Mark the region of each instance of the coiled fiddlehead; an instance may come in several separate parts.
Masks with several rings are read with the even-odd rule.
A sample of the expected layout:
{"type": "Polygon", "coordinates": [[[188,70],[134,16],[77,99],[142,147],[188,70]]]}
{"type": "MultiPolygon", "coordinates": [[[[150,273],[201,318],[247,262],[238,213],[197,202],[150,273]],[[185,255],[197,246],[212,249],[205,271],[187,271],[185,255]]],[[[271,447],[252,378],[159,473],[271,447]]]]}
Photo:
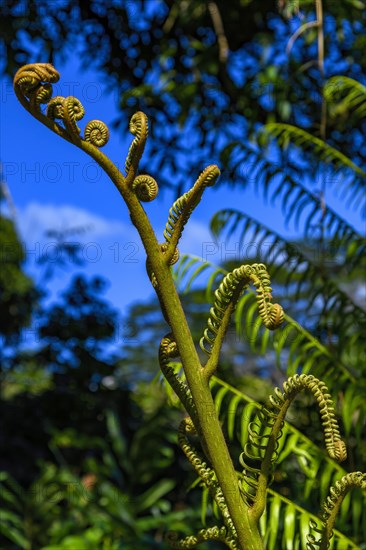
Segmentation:
{"type": "Polygon", "coordinates": [[[155,199],[158,193],[158,185],[154,178],[148,175],[140,175],[135,178],[133,182],[132,187],[140,201],[149,202],[155,199]]]}
{"type": "Polygon", "coordinates": [[[192,417],[195,417],[195,408],[190,390],[185,382],[183,382],[175,372],[173,367],[169,364],[171,358],[178,357],[179,353],[177,346],[172,333],[168,333],[161,341],[159,349],[159,362],[161,370],[165,377],[187,411],[192,417]]]}
{"type": "Polygon", "coordinates": [[[353,488],[360,488],[366,491],[366,473],[358,472],[353,472],[345,475],[330,488],[330,493],[323,504],[320,519],[322,525],[320,528],[315,521],[310,521],[310,526],[313,532],[321,537],[316,539],[316,535],[312,534],[307,535],[307,550],[327,550],[330,544],[330,540],[333,535],[333,530],[336,518],[343,501],[348,492],[353,488]]]}
{"type": "Polygon", "coordinates": [[[213,306],[210,310],[210,314],[204,334],[200,341],[200,347],[207,355],[211,355],[214,344],[229,305],[232,306],[230,313],[232,313],[241,294],[248,286],[251,281],[254,284],[257,294],[258,311],[266,328],[273,330],[279,326],[283,320],[283,310],[279,304],[271,304],[271,292],[270,279],[265,267],[263,264],[253,264],[252,266],[244,265],[227,274],[222,281],[219,287],[215,292],[215,301],[213,306]]]}
{"type": "Polygon", "coordinates": [[[148,120],[146,115],[142,112],[138,110],[132,117],[129,124],[129,129],[134,138],[129,149],[125,164],[126,178],[128,182],[132,182],[137,172],[139,163],[145,147],[148,134],[148,120]]]}
{"type": "Polygon", "coordinates": [[[84,139],[97,147],[102,147],[108,142],[109,138],[109,130],[106,124],[99,120],[93,120],[88,122],[85,128],[84,133],[84,139]]]}
{"type": "MultiPolygon", "coordinates": [[[[265,457],[267,448],[277,417],[276,412],[264,406],[258,412],[254,421],[250,422],[248,429],[248,440],[250,441],[245,444],[243,453],[239,457],[239,461],[243,468],[243,478],[240,482],[240,487],[247,503],[250,507],[255,502],[258,486],[258,480],[261,470],[261,465],[265,457]]],[[[273,467],[277,460],[278,456],[277,450],[278,448],[278,441],[282,434],[282,430],[280,429],[273,448],[267,475],[267,486],[270,485],[273,479],[273,467]]]]}
{"type": "Polygon", "coordinates": [[[270,401],[273,407],[280,411],[284,406],[288,406],[299,392],[303,390],[309,390],[314,396],[318,405],[324,432],[326,449],[330,457],[338,462],[346,461],[347,453],[345,443],[341,440],[339,428],[334,412],[334,405],[325,383],[319,380],[312,375],[301,374],[290,377],[283,385],[284,392],[277,391],[274,396],[270,396],[270,401]]]}
{"type": "Polygon", "coordinates": [[[70,96],[65,98],[62,105],[63,113],[63,121],[67,130],[72,138],[76,137],[78,138],[80,133],[80,129],[77,124],[77,121],[81,120],[84,116],[85,110],[81,102],[77,98],[70,96]]]}
{"type": "Polygon", "coordinates": [[[60,76],[57,70],[50,63],[39,63],[37,64],[31,64],[21,67],[17,72],[14,78],[14,89],[19,100],[29,111],[29,104],[25,103],[24,98],[25,97],[30,99],[34,94],[43,85],[40,83],[50,84],[58,82],[60,76]]]}
{"type": "Polygon", "coordinates": [[[278,457],[278,441],[282,434],[282,429],[286,413],[295,396],[302,390],[309,390],[314,396],[318,405],[323,427],[326,448],[330,457],[340,462],[345,460],[347,455],[345,445],[341,438],[334,412],[334,406],[325,384],[313,376],[304,374],[291,377],[283,383],[283,393],[279,388],[275,388],[274,394],[270,396],[267,403],[258,412],[254,420],[249,425],[248,436],[249,442],[245,446],[243,452],[240,456],[240,461],[244,469],[241,484],[242,491],[249,505],[253,505],[260,492],[260,497],[264,498],[265,491],[272,474],[274,465],[278,457]]]}
{"type": "Polygon", "coordinates": [[[282,307],[278,304],[273,304],[269,301],[272,299],[270,281],[266,268],[263,264],[254,264],[251,266],[247,265],[243,265],[229,273],[225,276],[215,293],[215,301],[213,306],[210,310],[210,315],[207,322],[207,327],[204,331],[204,335],[200,340],[200,347],[210,358],[205,367],[205,375],[208,377],[212,375],[217,366],[220,348],[224,337],[228,328],[231,316],[241,295],[251,282],[255,286],[259,313],[262,320],[267,329],[275,330],[283,321],[283,312],[282,307]]]}
{"type": "MultiPolygon", "coordinates": [[[[77,122],[83,118],[85,111],[81,102],[76,98],[71,96],[67,97],[58,96],[52,97],[52,84],[58,81],[60,76],[57,70],[50,64],[39,63],[23,66],[16,74],[14,78],[14,89],[19,100],[30,113],[60,136],[79,145],[82,140],[77,122]],[[45,115],[41,110],[41,104],[48,104],[45,115]],[[57,120],[62,121],[63,126],[55,122],[57,120]]],[[[85,127],[84,140],[97,147],[101,147],[107,143],[109,136],[108,127],[102,122],[98,120],[91,120],[85,127]]]]}
{"type": "Polygon", "coordinates": [[[63,113],[63,105],[65,98],[61,96],[54,96],[49,102],[47,108],[47,117],[48,117],[53,120],[59,119],[62,120],[64,116],[63,113]]]}

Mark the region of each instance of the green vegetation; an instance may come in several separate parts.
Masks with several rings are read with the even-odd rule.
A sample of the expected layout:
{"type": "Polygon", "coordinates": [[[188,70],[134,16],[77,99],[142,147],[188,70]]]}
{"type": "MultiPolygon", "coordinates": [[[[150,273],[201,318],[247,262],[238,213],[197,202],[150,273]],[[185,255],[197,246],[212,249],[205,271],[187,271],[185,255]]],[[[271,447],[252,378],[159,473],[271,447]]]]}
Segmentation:
{"type": "MultiPolygon", "coordinates": [[[[77,278],[60,303],[40,313],[39,350],[28,350],[14,339],[29,323],[41,298],[22,271],[22,253],[10,220],[2,219],[6,243],[11,242],[12,255],[4,257],[6,277],[1,278],[1,299],[10,317],[2,329],[6,346],[2,364],[7,445],[2,478],[2,537],[9,548],[164,548],[167,540],[173,547],[188,548],[212,539],[207,547],[254,548],[363,548],[366,540],[365,493],[365,428],[365,312],[363,290],[365,239],[346,217],[328,204],[329,192],[338,192],[361,215],[365,208],[364,131],[365,89],[363,85],[361,2],[323,5],[319,0],[302,4],[304,20],[295,28],[297,5],[282,1],[283,19],[262,2],[221,3],[177,2],[135,20],[127,2],[123,30],[113,27],[114,5],[92,3],[67,20],[68,2],[49,14],[58,33],[43,37],[49,47],[79,29],[82,20],[97,30],[85,56],[107,43],[105,59],[100,62],[107,74],[122,84],[121,106],[132,111],[143,108],[153,119],[151,171],[145,169],[143,153],[147,135],[147,117],[140,111],[134,113],[129,127],[134,137],[123,175],[99,149],[109,136],[104,123],[91,120],[81,138],[78,124],[84,111],[77,98],[52,98],[52,85],[59,75],[50,64],[32,64],[17,71],[14,87],[23,106],[51,129],[89,154],[103,167],[121,192],[147,252],[147,271],[160,303],[134,307],[130,323],[139,329],[139,342],[150,341],[143,354],[129,345],[124,358],[108,357],[103,353],[116,328],[116,315],[101,299],[102,281],[77,278]],[[177,259],[176,248],[181,234],[204,190],[218,179],[217,165],[206,167],[190,190],[181,194],[188,173],[200,172],[209,157],[222,159],[225,183],[248,184],[248,175],[268,200],[281,205],[283,217],[303,230],[301,238],[291,242],[250,214],[231,209],[218,212],[210,224],[217,238],[256,242],[259,258],[246,267],[235,261],[218,266],[187,255],[177,259]],[[163,244],[158,242],[141,202],[156,198],[157,182],[145,172],[158,174],[163,164],[174,172],[179,197],[169,213],[163,244]],[[144,364],[147,372],[157,374],[156,355],[160,339],[159,363],[168,385],[156,379],[150,387],[122,373],[125,365],[144,364]],[[201,154],[187,153],[186,171],[175,162],[184,151],[182,138],[196,123],[201,154]],[[183,452],[193,466],[192,490],[188,494],[183,452]],[[159,319],[146,328],[146,314],[160,309],[169,329],[159,319]],[[273,393],[263,375],[288,381],[273,393]],[[110,392],[102,382],[108,374],[118,381],[118,389],[110,392]],[[160,76],[158,88],[146,83],[153,70],[160,76]],[[286,309],[273,304],[268,273],[276,287],[275,299],[286,309]],[[134,54],[123,56],[120,48],[130,48],[134,42],[134,54]],[[182,307],[174,285],[185,290],[182,307]],[[283,37],[285,27],[293,30],[291,41],[283,37]],[[322,440],[317,402],[326,438],[322,440]],[[312,515],[323,504],[321,520],[312,515]],[[258,95],[258,86],[272,91],[258,95]],[[334,74],[343,59],[342,74],[334,74]],[[253,57],[245,66],[244,53],[253,57]],[[242,362],[250,366],[243,376],[242,362]],[[182,403],[189,417],[182,418],[182,403]]],[[[38,33],[40,11],[36,2],[30,32],[38,33]]]]}

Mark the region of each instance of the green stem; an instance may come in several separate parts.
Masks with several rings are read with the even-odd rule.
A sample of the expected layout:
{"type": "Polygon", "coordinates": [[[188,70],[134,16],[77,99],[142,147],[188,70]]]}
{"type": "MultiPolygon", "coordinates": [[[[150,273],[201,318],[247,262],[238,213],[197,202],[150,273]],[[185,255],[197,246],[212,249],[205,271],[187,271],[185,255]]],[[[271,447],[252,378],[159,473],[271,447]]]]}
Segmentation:
{"type": "Polygon", "coordinates": [[[101,151],[81,140],[78,146],[95,159],[106,171],[120,192],[125,201],[130,212],[132,221],[139,233],[148,256],[158,284],[160,298],[165,308],[167,318],[175,338],[188,384],[197,410],[198,425],[196,429],[203,440],[224,495],[231,516],[236,529],[239,542],[243,550],[260,550],[264,547],[257,523],[252,521],[248,513],[248,509],[240,494],[238,480],[227,446],[215,408],[208,381],[203,375],[203,371],[180,300],[172,277],[170,268],[166,263],[151,225],[144,210],[136,196],[125,184],[125,178],[101,151]]]}
{"type": "MultiPolygon", "coordinates": [[[[54,117],[45,116],[41,110],[40,105],[49,101],[49,84],[58,81],[60,74],[49,64],[33,64],[19,70],[15,76],[14,83],[15,91],[22,105],[36,118],[50,129],[88,154],[100,165],[118,189],[128,208],[132,222],[140,235],[156,285],[156,290],[165,317],[173,333],[179,352],[186,378],[197,412],[195,427],[215,471],[231,517],[237,533],[238,542],[242,550],[260,550],[264,548],[258,528],[258,522],[254,522],[249,515],[249,508],[240,494],[238,479],[221,427],[209,386],[209,382],[205,377],[173,279],[167,260],[172,251],[168,249],[168,256],[164,255],[148,218],[131,184],[137,171],[138,161],[144,147],[138,140],[134,150],[129,152],[129,165],[126,178],[103,152],[89,139],[80,137],[77,122],[83,115],[82,106],[76,98],[62,98],[59,106],[55,106],[54,117]],[[65,127],[54,122],[54,118],[62,118],[65,127]],[[80,104],[76,110],[73,105],[76,103],[80,104]]],[[[218,167],[214,166],[206,169],[201,175],[191,194],[192,205],[188,200],[188,210],[182,212],[182,221],[177,231],[178,238],[185,223],[200,197],[205,186],[210,184],[218,177],[218,167]]],[[[138,126],[142,122],[136,119],[136,137],[139,130],[138,126]]],[[[176,237],[174,237],[171,247],[173,249],[176,237]]],[[[148,132],[145,127],[144,137],[148,132]]]]}

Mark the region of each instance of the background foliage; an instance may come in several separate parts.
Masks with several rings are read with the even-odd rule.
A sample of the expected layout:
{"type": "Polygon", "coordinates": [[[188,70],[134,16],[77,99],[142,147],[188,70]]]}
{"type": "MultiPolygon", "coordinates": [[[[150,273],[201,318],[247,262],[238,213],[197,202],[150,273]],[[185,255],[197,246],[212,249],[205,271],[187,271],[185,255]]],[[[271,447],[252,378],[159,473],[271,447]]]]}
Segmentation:
{"type": "MultiPolygon", "coordinates": [[[[270,221],[238,209],[218,211],[210,227],[220,241],[257,244],[253,254],[218,267],[194,258],[182,257],[176,272],[177,284],[187,291],[183,301],[198,343],[219,276],[245,261],[265,262],[275,284],[275,296],[287,313],[285,326],[273,337],[257,321],[251,294],[243,296],[225,343],[218,379],[212,381],[216,402],[235,459],[239,456],[255,406],[251,400],[264,401],[272,385],[297,372],[311,373],[325,380],[336,399],[349,454],[345,470],[366,470],[365,425],[365,239],[352,220],[365,217],[365,49],[364,3],[356,0],[339,3],[324,0],[324,71],[319,61],[317,29],[309,27],[294,41],[294,32],[315,19],[315,2],[214,2],[186,1],[146,2],[46,2],[40,1],[2,2],[0,23],[6,60],[2,70],[11,77],[24,62],[62,60],[76,44],[81,50],[83,63],[96,65],[108,86],[118,89],[123,120],[140,108],[152,119],[151,146],[144,161],[160,183],[182,193],[189,175],[200,171],[209,159],[223,167],[220,184],[243,189],[254,184],[262,199],[271,202],[298,238],[291,241],[272,229],[270,221]]],[[[158,376],[157,347],[166,327],[155,302],[132,306],[128,323],[132,338],[122,350],[112,340],[119,323],[118,313],[102,299],[104,281],[77,276],[58,304],[47,304],[25,271],[24,256],[11,220],[1,217],[2,265],[0,280],[2,355],[2,383],[5,451],[2,455],[2,544],[10,548],[106,548],[163,547],[163,535],[167,528],[186,532],[200,523],[202,515],[209,524],[216,511],[203,491],[187,491],[194,478],[175,445],[175,429],[181,414],[173,396],[166,392],[158,376]],[[25,327],[35,330],[37,346],[25,346],[21,336],[25,327]]],[[[309,397],[303,395],[293,407],[281,444],[279,464],[262,526],[269,548],[303,548],[310,514],[317,509],[330,484],[345,471],[324,455],[317,414],[309,397]]],[[[336,527],[351,540],[338,547],[362,547],[366,540],[365,496],[355,492],[345,503],[336,527]]],[[[124,131],[122,117],[115,120],[115,128],[124,131]]]]}

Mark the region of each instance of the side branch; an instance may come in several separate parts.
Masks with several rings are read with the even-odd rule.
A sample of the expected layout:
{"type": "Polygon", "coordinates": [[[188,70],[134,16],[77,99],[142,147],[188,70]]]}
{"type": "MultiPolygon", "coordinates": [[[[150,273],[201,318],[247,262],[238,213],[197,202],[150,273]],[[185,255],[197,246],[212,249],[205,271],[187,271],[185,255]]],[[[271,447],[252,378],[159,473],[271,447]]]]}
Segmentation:
{"type": "Polygon", "coordinates": [[[163,374],[190,416],[194,419],[196,419],[196,412],[191,392],[187,385],[183,382],[175,372],[173,367],[170,364],[170,359],[179,356],[179,353],[177,345],[171,332],[162,339],[159,350],[159,362],[161,370],[163,374]]]}
{"type": "Polygon", "coordinates": [[[266,328],[273,330],[280,326],[283,320],[283,310],[279,304],[273,304],[269,301],[272,299],[269,275],[263,264],[253,264],[252,266],[244,265],[234,270],[225,276],[219,287],[215,292],[215,301],[213,306],[210,310],[210,314],[204,334],[200,341],[200,347],[209,357],[203,372],[204,377],[208,380],[213,374],[217,368],[221,346],[229,325],[232,314],[242,293],[247,289],[250,283],[254,285],[256,289],[259,314],[266,328]]]}
{"type": "Polygon", "coordinates": [[[355,488],[366,490],[366,473],[358,472],[353,472],[345,475],[339,480],[330,489],[329,495],[323,504],[320,519],[322,523],[322,528],[318,527],[315,521],[310,522],[312,530],[320,535],[320,539],[316,539],[312,533],[307,536],[308,541],[307,546],[307,550],[326,550],[329,548],[330,540],[332,537],[336,518],[345,497],[349,491],[355,488]]]}
{"type": "Polygon", "coordinates": [[[185,226],[194,209],[199,203],[205,188],[214,185],[220,174],[219,168],[215,165],[210,165],[202,172],[191,189],[176,200],[170,210],[168,220],[164,232],[164,236],[167,244],[165,254],[167,263],[169,263],[176,252],[176,248],[185,226]]]}
{"type": "Polygon", "coordinates": [[[297,394],[304,390],[309,390],[315,397],[322,420],[326,448],[330,457],[340,462],[346,460],[347,454],[345,443],[341,439],[338,425],[334,412],[334,406],[325,384],[313,376],[304,374],[291,377],[283,384],[283,393],[279,388],[275,389],[274,395],[270,396],[267,404],[261,408],[253,422],[249,426],[249,442],[245,446],[244,451],[240,457],[240,461],[244,468],[243,474],[242,489],[246,499],[251,508],[250,513],[255,519],[259,519],[265,509],[267,486],[271,480],[275,463],[278,457],[278,441],[282,434],[282,429],[287,411],[297,394]],[[256,462],[260,466],[253,466],[256,462]]]}
{"type": "Polygon", "coordinates": [[[189,442],[187,436],[188,433],[197,434],[192,421],[190,418],[184,418],[180,425],[178,433],[178,441],[182,450],[192,465],[196,472],[205,484],[216,503],[222,515],[228,534],[233,542],[237,543],[236,534],[236,530],[228,509],[222,490],[218,483],[214,470],[208,467],[200,455],[189,442]]]}

